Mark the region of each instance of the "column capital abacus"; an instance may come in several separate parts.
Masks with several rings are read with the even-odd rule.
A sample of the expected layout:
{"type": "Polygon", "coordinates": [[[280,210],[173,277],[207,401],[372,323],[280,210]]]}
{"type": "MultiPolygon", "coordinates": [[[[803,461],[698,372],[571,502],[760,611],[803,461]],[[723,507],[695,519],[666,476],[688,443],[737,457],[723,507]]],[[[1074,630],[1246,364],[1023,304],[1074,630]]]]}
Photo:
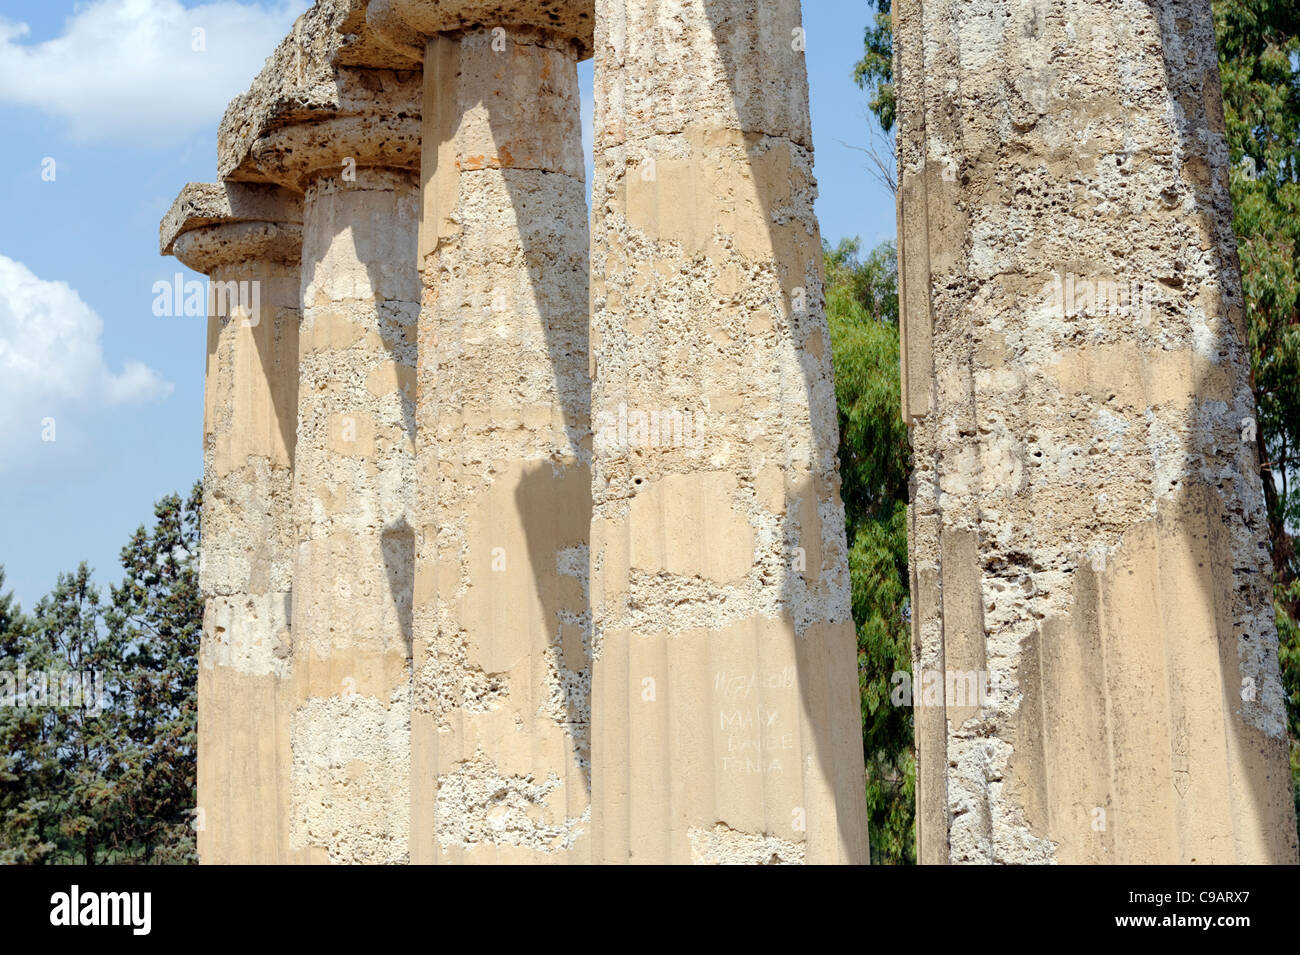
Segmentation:
{"type": "Polygon", "coordinates": [[[393,52],[419,58],[423,56],[425,44],[435,36],[484,29],[535,29],[562,38],[576,46],[576,59],[585,60],[593,54],[594,16],[594,0],[368,0],[365,13],[368,30],[376,42],[386,44],[393,52]]]}

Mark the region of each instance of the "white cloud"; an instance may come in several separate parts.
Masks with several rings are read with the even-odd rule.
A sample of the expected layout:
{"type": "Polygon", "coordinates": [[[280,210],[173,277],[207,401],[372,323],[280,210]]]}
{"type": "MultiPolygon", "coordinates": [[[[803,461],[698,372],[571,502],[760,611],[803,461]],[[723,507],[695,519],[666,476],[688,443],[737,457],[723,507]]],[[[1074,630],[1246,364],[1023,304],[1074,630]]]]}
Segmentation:
{"type": "Polygon", "coordinates": [[[230,99],[247,88],[269,54],[308,5],[306,0],[276,0],[269,8],[227,0],[186,8],[177,0],[93,0],[65,20],[63,35],[33,45],[20,42],[29,31],[27,25],[0,18],[0,102],[32,106],[69,121],[72,137],[81,140],[115,139],[154,145],[174,142],[217,123],[230,99]],[[203,50],[196,50],[196,30],[201,30],[203,50]]]}
{"type": "Polygon", "coordinates": [[[43,418],[57,418],[65,412],[151,400],[170,394],[175,387],[139,361],[127,360],[120,373],[114,373],[105,363],[101,345],[103,320],[71,287],[63,282],[42,280],[23,264],[0,254],[0,467],[40,433],[43,418]]]}

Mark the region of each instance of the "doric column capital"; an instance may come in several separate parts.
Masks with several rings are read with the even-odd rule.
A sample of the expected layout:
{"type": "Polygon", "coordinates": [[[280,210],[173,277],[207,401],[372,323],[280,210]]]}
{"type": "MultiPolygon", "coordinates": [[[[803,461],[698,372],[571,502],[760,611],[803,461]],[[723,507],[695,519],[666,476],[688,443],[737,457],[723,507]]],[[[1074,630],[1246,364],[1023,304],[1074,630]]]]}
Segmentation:
{"type": "Polygon", "coordinates": [[[218,174],[225,180],[275,183],[301,193],[313,176],[323,171],[369,166],[418,169],[420,136],[421,56],[408,55],[377,39],[365,22],[366,0],[318,0],[274,51],[249,89],[231,102],[218,129],[218,174]]]}
{"type": "Polygon", "coordinates": [[[285,83],[283,74],[261,75],[248,92],[233,100],[219,128],[218,170],[224,179],[275,183],[301,193],[316,173],[366,166],[418,169],[420,152],[421,73],[417,70],[399,71],[338,66],[334,70],[327,94],[305,104],[300,91],[285,83]]]}
{"type": "Polygon", "coordinates": [[[160,224],[160,250],[163,255],[175,255],[184,265],[209,276],[214,269],[239,261],[258,259],[293,265],[300,260],[302,239],[302,197],[272,185],[233,183],[189,183],[181,191],[160,224]]]}
{"type": "Polygon", "coordinates": [[[574,44],[578,60],[590,58],[593,47],[594,19],[594,0],[370,0],[366,6],[366,25],[376,42],[385,43],[392,51],[419,58],[423,55],[425,44],[434,36],[473,30],[502,28],[508,31],[521,28],[543,30],[574,44]]]}

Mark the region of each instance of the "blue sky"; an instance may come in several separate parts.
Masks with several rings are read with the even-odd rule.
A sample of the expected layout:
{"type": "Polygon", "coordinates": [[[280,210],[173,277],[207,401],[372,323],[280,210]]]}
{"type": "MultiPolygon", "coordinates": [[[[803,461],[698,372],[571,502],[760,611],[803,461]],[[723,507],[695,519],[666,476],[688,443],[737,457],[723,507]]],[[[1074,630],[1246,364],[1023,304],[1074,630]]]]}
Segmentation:
{"type": "MultiPolygon", "coordinates": [[[[204,319],[153,315],[153,283],[190,272],[157,252],[158,222],[183,184],[215,177],[215,129],[226,102],[244,89],[306,2],[302,0],[226,0],[203,4],[164,0],[6,0],[0,10],[0,125],[6,132],[0,152],[0,559],[10,588],[28,610],[52,587],[58,574],[87,559],[101,585],[119,580],[118,553],[133,529],[151,517],[153,501],[169,492],[187,489],[201,474],[202,407],[205,337],[204,319]],[[202,29],[202,49],[195,50],[195,29],[202,29]]],[[[894,236],[893,197],[869,174],[867,156],[851,147],[871,143],[866,97],[850,80],[871,8],[867,0],[804,0],[821,228],[827,240],[860,235],[865,249],[894,236]]],[[[580,68],[585,107],[591,110],[590,62],[580,68]]]]}

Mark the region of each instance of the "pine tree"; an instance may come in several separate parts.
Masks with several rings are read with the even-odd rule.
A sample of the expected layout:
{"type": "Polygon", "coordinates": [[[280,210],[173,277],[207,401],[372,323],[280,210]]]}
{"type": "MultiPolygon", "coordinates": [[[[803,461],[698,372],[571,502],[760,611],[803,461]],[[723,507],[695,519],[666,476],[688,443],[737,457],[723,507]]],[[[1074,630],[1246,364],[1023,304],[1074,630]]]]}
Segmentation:
{"type": "Polygon", "coordinates": [[[125,577],[106,604],[84,562],[73,574],[61,574],[53,591],[38,603],[29,620],[17,611],[8,595],[0,596],[0,670],[30,675],[19,692],[25,705],[0,709],[0,862],[169,863],[197,861],[191,820],[195,801],[197,657],[203,606],[197,583],[200,490],[197,484],[186,500],[171,494],[156,503],[152,528],[139,527],[121,553],[125,577]]]}
{"type": "Polygon", "coordinates": [[[32,819],[37,832],[57,846],[48,861],[93,864],[99,860],[108,805],[103,800],[102,778],[113,758],[112,740],[105,740],[104,716],[98,698],[61,702],[58,696],[69,680],[88,674],[100,674],[107,681],[115,663],[102,629],[104,608],[89,567],[83,561],[73,573],[59,575],[54,590],[37,603],[22,660],[28,674],[28,693],[24,710],[38,723],[40,735],[31,742],[27,753],[31,798],[43,808],[32,819]]]}
{"type": "Polygon", "coordinates": [[[109,634],[121,662],[118,682],[122,702],[113,714],[120,745],[129,753],[129,771],[118,780],[115,795],[121,808],[114,835],[117,844],[151,862],[197,862],[192,822],[196,795],[197,701],[198,651],[204,606],[197,579],[201,485],[195,485],[186,501],[172,494],[157,502],[153,529],[139,528],[122,552],[124,583],[112,589],[112,608],[107,618],[109,634]]]}
{"type": "Polygon", "coordinates": [[[49,767],[42,758],[46,750],[40,713],[18,705],[25,689],[24,668],[31,632],[31,624],[14,601],[12,593],[3,593],[4,571],[0,567],[0,864],[29,864],[41,862],[55,852],[56,844],[43,829],[50,819],[41,786],[49,767]]]}

